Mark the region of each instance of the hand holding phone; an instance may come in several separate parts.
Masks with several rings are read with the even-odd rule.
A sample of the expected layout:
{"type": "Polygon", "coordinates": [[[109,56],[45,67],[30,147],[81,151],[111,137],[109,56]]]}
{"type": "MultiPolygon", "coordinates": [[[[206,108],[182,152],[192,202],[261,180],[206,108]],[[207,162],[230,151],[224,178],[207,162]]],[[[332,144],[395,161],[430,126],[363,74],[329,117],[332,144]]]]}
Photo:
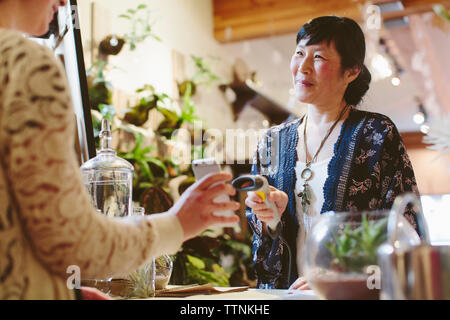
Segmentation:
{"type": "MultiPolygon", "coordinates": [[[[220,166],[217,163],[214,158],[210,158],[206,159],[200,159],[192,161],[192,166],[195,178],[198,180],[202,179],[205,176],[211,173],[217,173],[221,172],[220,166]]],[[[230,197],[226,194],[222,194],[215,198],[214,202],[218,203],[225,202],[230,202],[230,197]]],[[[230,210],[224,211],[217,211],[212,214],[219,216],[232,216],[236,214],[230,210]]],[[[226,226],[231,227],[236,226],[237,222],[232,224],[221,224],[221,226],[226,226]]],[[[219,182],[210,186],[211,188],[219,184],[224,182],[219,182]]]]}

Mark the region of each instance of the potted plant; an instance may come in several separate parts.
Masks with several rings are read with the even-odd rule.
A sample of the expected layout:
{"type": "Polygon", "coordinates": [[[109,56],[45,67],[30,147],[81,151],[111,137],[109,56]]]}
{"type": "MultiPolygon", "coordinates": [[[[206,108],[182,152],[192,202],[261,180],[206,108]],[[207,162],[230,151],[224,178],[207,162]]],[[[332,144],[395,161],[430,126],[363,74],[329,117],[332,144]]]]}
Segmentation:
{"type": "Polygon", "coordinates": [[[330,213],[322,215],[314,225],[306,242],[303,265],[304,274],[310,286],[321,299],[361,299],[366,300],[379,299],[379,288],[369,288],[367,267],[377,265],[377,249],[387,238],[387,217],[388,211],[375,211],[377,212],[347,213],[330,213]]]}

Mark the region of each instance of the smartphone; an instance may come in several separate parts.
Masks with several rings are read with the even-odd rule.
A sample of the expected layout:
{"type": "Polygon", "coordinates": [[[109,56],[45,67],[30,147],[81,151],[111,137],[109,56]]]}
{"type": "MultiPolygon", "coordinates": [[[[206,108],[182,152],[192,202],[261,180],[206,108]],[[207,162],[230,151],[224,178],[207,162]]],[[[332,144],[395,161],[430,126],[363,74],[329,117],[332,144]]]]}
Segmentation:
{"type": "MultiPolygon", "coordinates": [[[[216,162],[214,158],[209,158],[205,159],[198,159],[192,161],[192,167],[196,181],[201,179],[208,174],[213,173],[217,173],[221,172],[220,165],[216,162]]],[[[218,203],[222,202],[226,202],[230,201],[230,197],[226,194],[222,194],[214,199],[214,202],[218,203]]],[[[230,216],[235,215],[234,211],[230,210],[226,210],[224,211],[218,211],[213,213],[214,215],[219,216],[230,216]]],[[[230,224],[228,223],[226,224],[219,224],[222,226],[235,226],[239,223],[234,223],[230,224]]],[[[213,187],[216,185],[225,182],[219,182],[210,186],[213,187]]]]}

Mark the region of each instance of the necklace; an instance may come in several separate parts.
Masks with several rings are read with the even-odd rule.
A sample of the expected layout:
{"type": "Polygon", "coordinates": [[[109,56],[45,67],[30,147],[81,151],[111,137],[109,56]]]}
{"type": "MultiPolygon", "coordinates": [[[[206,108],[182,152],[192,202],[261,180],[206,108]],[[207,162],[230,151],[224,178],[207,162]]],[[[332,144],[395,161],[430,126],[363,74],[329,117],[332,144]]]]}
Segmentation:
{"type": "Polygon", "coordinates": [[[311,202],[311,188],[308,182],[313,176],[313,172],[311,168],[311,164],[316,161],[317,157],[325,143],[327,139],[330,135],[342,117],[348,109],[349,105],[347,104],[343,109],[339,115],[338,119],[334,122],[321,142],[318,149],[309,162],[307,159],[306,130],[307,120],[307,115],[305,116],[304,133],[304,137],[305,159],[306,167],[302,171],[300,176],[304,180],[303,189],[298,195],[301,199],[302,208],[304,213],[307,213],[311,202]]]}

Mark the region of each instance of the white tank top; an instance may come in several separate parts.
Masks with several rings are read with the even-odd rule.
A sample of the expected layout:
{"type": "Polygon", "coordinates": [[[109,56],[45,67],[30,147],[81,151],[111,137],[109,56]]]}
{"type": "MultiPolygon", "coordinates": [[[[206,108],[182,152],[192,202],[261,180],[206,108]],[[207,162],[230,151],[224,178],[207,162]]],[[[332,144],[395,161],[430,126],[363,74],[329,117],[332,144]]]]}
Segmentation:
{"type": "Polygon", "coordinates": [[[297,218],[299,222],[299,231],[297,239],[297,265],[299,276],[303,276],[302,267],[302,257],[304,244],[306,237],[310,230],[315,218],[320,214],[324,201],[324,194],[323,189],[325,181],[328,176],[328,165],[331,158],[318,162],[312,163],[310,167],[313,172],[313,176],[308,182],[311,189],[311,202],[308,213],[304,213],[302,207],[300,197],[296,196],[303,190],[304,181],[301,177],[301,173],[306,166],[305,162],[297,161],[295,169],[296,173],[296,181],[295,190],[296,200],[297,218]]]}

